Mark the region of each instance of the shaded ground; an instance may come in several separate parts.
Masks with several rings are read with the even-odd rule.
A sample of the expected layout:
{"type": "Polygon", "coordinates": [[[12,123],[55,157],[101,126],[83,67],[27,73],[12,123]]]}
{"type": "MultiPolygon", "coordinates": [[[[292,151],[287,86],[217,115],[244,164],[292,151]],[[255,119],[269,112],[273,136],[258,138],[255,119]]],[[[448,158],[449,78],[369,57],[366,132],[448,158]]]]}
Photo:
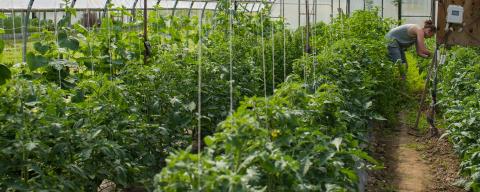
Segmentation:
{"type": "Polygon", "coordinates": [[[409,134],[410,130],[406,114],[402,112],[399,115],[399,124],[395,129],[381,128],[377,128],[374,132],[372,140],[372,147],[373,157],[385,163],[385,169],[378,171],[372,171],[370,172],[366,191],[378,192],[399,191],[405,192],[442,191],[454,192],[462,190],[452,185],[458,178],[458,161],[456,156],[453,152],[451,146],[447,141],[414,136],[414,134],[409,134]]]}

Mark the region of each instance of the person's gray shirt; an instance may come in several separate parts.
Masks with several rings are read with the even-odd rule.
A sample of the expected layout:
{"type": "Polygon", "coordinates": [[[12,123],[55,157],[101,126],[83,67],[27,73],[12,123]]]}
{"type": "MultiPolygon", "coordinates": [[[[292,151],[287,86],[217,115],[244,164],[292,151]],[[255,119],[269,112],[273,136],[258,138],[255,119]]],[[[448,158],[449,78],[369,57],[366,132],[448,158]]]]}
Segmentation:
{"type": "Polygon", "coordinates": [[[391,47],[395,47],[400,46],[400,48],[407,48],[416,43],[416,37],[413,37],[408,34],[408,30],[412,27],[417,27],[417,25],[413,24],[405,24],[392,29],[387,33],[385,37],[393,42],[388,45],[391,47]]]}

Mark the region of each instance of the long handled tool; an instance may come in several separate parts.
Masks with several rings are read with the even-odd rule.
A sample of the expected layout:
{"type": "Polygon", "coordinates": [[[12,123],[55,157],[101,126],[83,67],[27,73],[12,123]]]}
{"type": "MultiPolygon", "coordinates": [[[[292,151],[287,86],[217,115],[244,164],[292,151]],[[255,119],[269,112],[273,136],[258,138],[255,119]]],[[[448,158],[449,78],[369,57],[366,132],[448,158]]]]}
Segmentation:
{"type": "Polygon", "coordinates": [[[421,97],[420,104],[415,123],[414,130],[418,130],[418,127],[419,121],[423,107],[424,101],[425,103],[426,93],[428,88],[429,80],[430,82],[430,77],[436,65],[437,59],[437,57],[439,46],[440,45],[436,45],[435,51],[432,59],[431,64],[428,70],[427,75],[425,80],[424,89],[422,92],[421,97]]]}

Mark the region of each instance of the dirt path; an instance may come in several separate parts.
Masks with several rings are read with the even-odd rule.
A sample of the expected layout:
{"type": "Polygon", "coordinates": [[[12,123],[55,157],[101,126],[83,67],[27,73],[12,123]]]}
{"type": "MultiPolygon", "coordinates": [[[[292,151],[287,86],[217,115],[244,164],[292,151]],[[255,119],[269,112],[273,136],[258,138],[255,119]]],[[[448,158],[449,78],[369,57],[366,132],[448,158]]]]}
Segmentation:
{"type": "Polygon", "coordinates": [[[392,148],[392,157],[394,172],[393,183],[396,189],[401,192],[416,192],[427,191],[428,187],[432,185],[431,183],[432,179],[431,172],[428,165],[426,163],[422,158],[420,152],[415,149],[421,145],[416,141],[416,137],[408,133],[409,129],[406,125],[405,121],[405,117],[404,113],[400,113],[399,118],[400,124],[398,128],[400,132],[397,132],[395,137],[397,138],[395,144],[391,146],[392,148]]]}
{"type": "Polygon", "coordinates": [[[399,125],[394,129],[379,126],[374,129],[371,149],[373,157],[383,162],[386,168],[379,171],[371,171],[367,174],[369,175],[366,191],[373,192],[430,192],[434,191],[445,192],[466,192],[452,184],[461,177],[458,174],[459,166],[458,157],[454,152],[450,143],[446,140],[439,140],[435,138],[421,137],[409,134],[410,128],[405,113],[399,113],[399,125]]]}

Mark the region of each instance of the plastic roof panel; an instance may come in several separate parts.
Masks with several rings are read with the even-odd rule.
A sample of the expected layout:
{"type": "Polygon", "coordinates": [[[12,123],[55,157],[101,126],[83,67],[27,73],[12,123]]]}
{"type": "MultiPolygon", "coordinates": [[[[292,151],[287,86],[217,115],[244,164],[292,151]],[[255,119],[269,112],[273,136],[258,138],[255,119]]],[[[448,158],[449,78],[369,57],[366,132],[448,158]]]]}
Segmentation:
{"type": "Polygon", "coordinates": [[[28,6],[29,0],[0,0],[0,7],[6,9],[26,9],[28,6]]]}
{"type": "Polygon", "coordinates": [[[77,0],[74,7],[77,8],[83,9],[96,8],[104,8],[106,1],[107,0],[77,0]]]}
{"type": "MultiPolygon", "coordinates": [[[[66,6],[63,0],[35,0],[32,9],[62,9],[66,6]]],[[[77,0],[74,8],[83,9],[104,9],[107,0],[77,0]]],[[[28,8],[28,4],[30,0],[0,0],[0,9],[12,9],[24,10],[28,8]]],[[[216,8],[217,0],[198,0],[193,3],[192,9],[203,9],[206,1],[208,3],[205,9],[212,10],[216,8]]],[[[239,1],[237,2],[247,5],[247,9],[251,9],[253,6],[253,11],[257,11],[259,7],[263,8],[261,0],[245,0],[245,2],[239,1]]],[[[123,6],[127,8],[132,8],[135,0],[110,0],[114,7],[119,7],[123,6]]],[[[159,6],[166,9],[170,9],[174,8],[176,0],[160,0],[159,6]]],[[[192,1],[188,0],[179,0],[176,6],[176,9],[190,9],[192,1]]],[[[159,0],[147,0],[147,8],[154,8],[159,0]]],[[[144,0],[138,0],[135,8],[143,8],[144,4],[144,0]]],[[[265,0],[271,3],[276,0],[265,0]]]]}

